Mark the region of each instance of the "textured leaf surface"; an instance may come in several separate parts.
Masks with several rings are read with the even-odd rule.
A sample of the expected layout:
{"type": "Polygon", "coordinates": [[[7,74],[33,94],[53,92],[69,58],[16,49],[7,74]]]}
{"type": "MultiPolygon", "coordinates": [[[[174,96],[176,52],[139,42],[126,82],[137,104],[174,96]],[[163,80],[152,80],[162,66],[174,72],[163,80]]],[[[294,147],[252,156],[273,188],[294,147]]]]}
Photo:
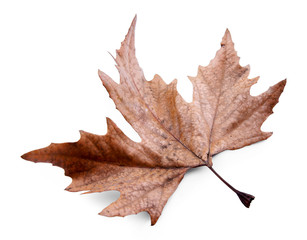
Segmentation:
{"type": "Polygon", "coordinates": [[[267,133],[260,130],[261,125],[270,114],[286,84],[285,80],[278,83],[259,96],[250,96],[250,87],[257,82],[258,78],[248,80],[249,66],[241,67],[228,29],[223,37],[220,49],[207,67],[200,66],[196,77],[189,77],[193,85],[193,102],[187,103],[178,93],[176,87],[176,80],[167,85],[157,74],[150,82],[146,80],[135,56],[135,17],[125,38],[116,54],[115,59],[120,76],[120,84],[115,83],[105,72],[99,71],[100,78],[117,108],[141,137],[141,143],[132,142],[110,119],[107,119],[108,131],[106,135],[100,136],[81,131],[81,137],[79,141],[74,143],[52,144],[48,147],[30,152],[22,156],[24,159],[36,162],[47,162],[63,168],[66,175],[71,177],[73,181],[65,190],[72,191],[87,191],[88,193],[112,190],[120,191],[120,198],[103,210],[100,214],[107,216],[124,216],[144,211],[150,213],[152,225],[156,223],[168,199],[176,189],[188,169],[200,166],[212,167],[212,156],[227,149],[237,149],[268,138],[273,133],[267,133]]]}

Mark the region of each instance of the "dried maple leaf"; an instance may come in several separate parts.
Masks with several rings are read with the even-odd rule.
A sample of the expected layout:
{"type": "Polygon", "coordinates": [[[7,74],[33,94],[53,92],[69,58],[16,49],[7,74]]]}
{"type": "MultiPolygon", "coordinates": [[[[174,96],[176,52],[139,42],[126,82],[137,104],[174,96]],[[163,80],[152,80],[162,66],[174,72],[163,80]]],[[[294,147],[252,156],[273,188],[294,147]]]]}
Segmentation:
{"type": "Polygon", "coordinates": [[[48,147],[27,153],[21,157],[34,162],[47,162],[63,168],[66,175],[72,177],[72,183],[65,189],[72,192],[79,191],[85,191],[89,193],[116,190],[121,193],[120,198],[103,210],[100,214],[106,216],[124,216],[146,211],[150,214],[152,225],[156,223],[168,199],[176,189],[188,169],[202,166],[206,166],[237,194],[244,205],[248,208],[254,196],[236,190],[217,174],[212,167],[212,156],[227,149],[237,149],[268,138],[272,133],[262,132],[260,128],[262,124],[270,114],[285,86],[286,80],[278,83],[259,96],[250,96],[250,87],[257,82],[258,78],[248,79],[249,67],[241,67],[228,29],[221,42],[221,48],[207,67],[199,66],[197,77],[189,77],[193,85],[193,102],[186,103],[176,90],[176,80],[167,85],[157,74],[151,81],[146,81],[135,55],[135,48],[134,44],[136,17],[117,53],[115,59],[120,76],[120,85],[115,82],[103,72],[98,71],[103,84],[119,110],[140,136],[142,141],[138,143],[132,141],[109,119],[107,119],[108,131],[106,135],[101,136],[81,131],[81,137],[79,141],[74,143],[52,144],[48,147]]]}

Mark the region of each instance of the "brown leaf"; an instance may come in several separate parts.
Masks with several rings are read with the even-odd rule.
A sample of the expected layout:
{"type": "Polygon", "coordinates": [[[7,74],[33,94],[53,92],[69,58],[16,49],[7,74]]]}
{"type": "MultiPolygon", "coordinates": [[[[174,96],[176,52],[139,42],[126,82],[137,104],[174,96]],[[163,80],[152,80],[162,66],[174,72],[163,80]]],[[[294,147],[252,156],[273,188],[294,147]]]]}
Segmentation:
{"type": "Polygon", "coordinates": [[[270,114],[285,86],[286,80],[282,81],[275,85],[259,96],[250,96],[250,87],[257,82],[258,78],[248,79],[249,71],[249,66],[241,67],[228,29],[222,40],[220,49],[207,67],[200,66],[196,77],[189,77],[193,85],[193,102],[187,103],[178,93],[176,87],[176,80],[167,85],[157,74],[150,82],[146,80],[136,58],[134,45],[136,16],[117,54],[115,59],[120,76],[120,85],[113,81],[108,75],[99,70],[99,75],[110,96],[115,103],[117,108],[136,131],[143,140],[139,143],[133,142],[109,119],[107,119],[108,131],[106,135],[100,136],[81,131],[81,137],[79,141],[74,143],[52,144],[48,147],[27,153],[21,157],[34,162],[47,162],[63,168],[66,175],[72,177],[72,183],[65,189],[72,192],[79,191],[85,191],[89,193],[113,190],[121,191],[120,198],[103,210],[100,214],[106,216],[124,216],[144,211],[150,213],[152,225],[156,223],[168,199],[176,189],[188,169],[200,166],[206,166],[232,189],[247,208],[254,197],[238,191],[221,178],[212,168],[212,156],[227,149],[237,149],[268,138],[272,133],[262,132],[260,128],[262,124],[270,114]]]}

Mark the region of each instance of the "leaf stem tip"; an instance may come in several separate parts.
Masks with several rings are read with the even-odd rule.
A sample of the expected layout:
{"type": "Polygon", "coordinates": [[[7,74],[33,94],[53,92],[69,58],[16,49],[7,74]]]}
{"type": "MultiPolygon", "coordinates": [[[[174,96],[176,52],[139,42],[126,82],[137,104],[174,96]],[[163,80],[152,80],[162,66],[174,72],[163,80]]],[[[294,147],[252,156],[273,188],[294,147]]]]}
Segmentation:
{"type": "Polygon", "coordinates": [[[237,191],[236,192],[236,193],[240,200],[243,204],[245,207],[249,208],[251,203],[255,198],[254,196],[243,192],[237,191]]]}

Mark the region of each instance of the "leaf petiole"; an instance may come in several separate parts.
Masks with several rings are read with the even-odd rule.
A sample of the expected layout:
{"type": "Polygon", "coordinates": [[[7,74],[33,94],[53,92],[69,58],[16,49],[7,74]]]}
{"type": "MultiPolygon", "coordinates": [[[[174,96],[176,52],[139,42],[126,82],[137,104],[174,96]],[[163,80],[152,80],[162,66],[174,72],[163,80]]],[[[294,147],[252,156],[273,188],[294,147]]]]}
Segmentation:
{"type": "Polygon", "coordinates": [[[249,208],[250,204],[255,198],[254,196],[243,192],[239,191],[232,186],[217,173],[212,167],[213,166],[208,166],[208,167],[219,179],[233,191],[236,193],[240,200],[243,204],[245,207],[249,208]]]}

